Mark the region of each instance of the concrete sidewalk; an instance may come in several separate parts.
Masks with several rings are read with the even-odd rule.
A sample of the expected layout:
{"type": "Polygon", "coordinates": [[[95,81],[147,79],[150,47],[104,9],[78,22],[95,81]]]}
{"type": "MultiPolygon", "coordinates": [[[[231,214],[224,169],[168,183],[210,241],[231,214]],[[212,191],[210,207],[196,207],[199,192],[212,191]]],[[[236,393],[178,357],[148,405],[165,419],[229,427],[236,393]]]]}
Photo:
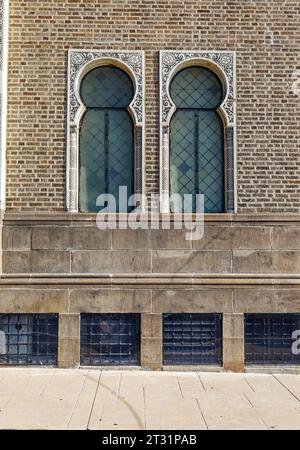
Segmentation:
{"type": "Polygon", "coordinates": [[[0,373],[0,429],[104,429],[108,430],[131,429],[165,430],[178,429],[202,430],[211,429],[300,429],[300,375],[279,374],[275,375],[215,373],[179,372],[111,371],[89,370],[27,369],[11,369],[1,368],[0,373]]]}

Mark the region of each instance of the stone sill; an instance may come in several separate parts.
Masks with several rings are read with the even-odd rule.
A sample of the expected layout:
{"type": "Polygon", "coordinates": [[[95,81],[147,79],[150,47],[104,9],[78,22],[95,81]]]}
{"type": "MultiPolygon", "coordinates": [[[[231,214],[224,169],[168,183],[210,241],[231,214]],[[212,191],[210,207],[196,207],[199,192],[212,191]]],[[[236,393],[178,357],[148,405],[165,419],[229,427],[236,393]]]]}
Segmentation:
{"type": "MultiPolygon", "coordinates": [[[[55,224],[64,224],[68,225],[84,223],[85,224],[92,224],[96,223],[97,214],[85,213],[62,213],[24,212],[19,213],[11,212],[6,212],[4,215],[4,221],[5,225],[26,225],[55,224]]],[[[204,214],[204,221],[214,223],[228,223],[228,224],[244,222],[249,223],[300,223],[300,213],[253,213],[249,214],[241,213],[232,214],[228,213],[217,213],[215,214],[204,214]]],[[[117,223],[127,221],[127,214],[117,214],[117,223]]],[[[166,215],[161,213],[159,216],[159,222],[161,223],[166,215]]],[[[109,215],[107,219],[114,221],[115,219],[114,215],[109,215]]],[[[174,214],[170,214],[170,221],[174,223],[174,214]]]]}
{"type": "Polygon", "coordinates": [[[121,285],[137,287],[138,286],[187,286],[191,287],[208,285],[212,286],[260,286],[264,285],[271,286],[300,286],[300,274],[195,274],[191,273],[185,274],[173,274],[159,273],[149,274],[145,273],[135,274],[126,273],[114,274],[53,274],[47,273],[33,274],[29,273],[21,274],[11,274],[7,273],[0,276],[0,286],[12,286],[16,285],[37,286],[43,285],[52,286],[117,286],[121,285]]]}
{"type": "Polygon", "coordinates": [[[254,373],[273,374],[300,374],[300,366],[286,365],[288,366],[274,365],[252,365],[250,366],[245,366],[245,372],[248,373],[254,373]]]}
{"type": "Polygon", "coordinates": [[[164,371],[174,372],[191,372],[189,371],[196,372],[214,372],[212,373],[219,372],[225,372],[225,371],[224,367],[216,365],[176,365],[168,366],[166,365],[162,367],[163,372],[164,371]]]}
{"type": "Polygon", "coordinates": [[[92,370],[111,371],[143,371],[148,370],[140,366],[133,366],[113,365],[104,365],[106,366],[101,365],[97,366],[92,366],[80,365],[79,364],[78,369],[83,370],[92,370]]]}

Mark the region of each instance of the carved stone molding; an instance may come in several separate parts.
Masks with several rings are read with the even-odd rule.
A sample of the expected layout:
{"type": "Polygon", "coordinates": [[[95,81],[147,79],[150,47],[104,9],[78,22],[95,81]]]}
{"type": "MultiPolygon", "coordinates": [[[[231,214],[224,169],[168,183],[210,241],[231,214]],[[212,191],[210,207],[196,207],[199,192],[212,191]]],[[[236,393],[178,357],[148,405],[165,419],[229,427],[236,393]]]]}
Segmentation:
{"type": "Polygon", "coordinates": [[[144,191],[144,79],[144,51],[115,51],[93,50],[75,50],[69,50],[68,106],[67,166],[67,170],[66,207],[69,212],[78,212],[79,156],[79,128],[82,117],[86,109],[80,98],[80,85],[83,78],[89,71],[96,67],[103,65],[111,64],[124,70],[131,77],[135,91],[134,97],[128,109],[133,119],[135,128],[135,192],[140,193],[144,191]]]}
{"type": "Polygon", "coordinates": [[[169,166],[169,125],[176,108],[170,96],[169,89],[170,83],[177,72],[186,67],[193,65],[198,65],[206,67],[212,70],[219,78],[223,86],[224,98],[222,103],[218,110],[224,124],[225,159],[224,163],[225,167],[225,172],[224,176],[225,180],[226,212],[236,212],[236,169],[235,171],[236,149],[235,129],[236,109],[235,76],[235,53],[228,51],[220,51],[216,52],[208,51],[184,51],[164,50],[160,52],[160,193],[163,199],[162,206],[162,212],[169,212],[169,166]]]}

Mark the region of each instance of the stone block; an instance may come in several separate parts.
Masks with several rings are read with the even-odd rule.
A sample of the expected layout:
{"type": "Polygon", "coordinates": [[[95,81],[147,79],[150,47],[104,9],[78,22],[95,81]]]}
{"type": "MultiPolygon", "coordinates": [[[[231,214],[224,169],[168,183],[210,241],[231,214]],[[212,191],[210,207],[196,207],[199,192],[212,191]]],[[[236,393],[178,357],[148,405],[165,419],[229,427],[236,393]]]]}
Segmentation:
{"type": "Polygon", "coordinates": [[[80,339],[64,338],[59,339],[58,360],[58,368],[73,368],[79,366],[80,362],[80,339]]]}
{"type": "Polygon", "coordinates": [[[224,369],[229,371],[236,372],[243,372],[245,364],[244,363],[244,338],[223,338],[223,363],[224,369]]]}
{"type": "Polygon", "coordinates": [[[31,228],[23,226],[4,226],[2,232],[3,250],[12,250],[25,251],[31,249],[31,228]]]}
{"type": "Polygon", "coordinates": [[[185,249],[192,249],[192,241],[186,239],[187,230],[183,229],[184,230],[177,230],[171,229],[169,230],[150,230],[151,248],[159,250],[162,249],[172,249],[176,250],[185,249]]]}
{"type": "Polygon", "coordinates": [[[231,273],[231,253],[224,251],[200,251],[178,250],[157,250],[152,252],[152,268],[153,272],[162,273],[231,273]]]}
{"type": "Polygon", "coordinates": [[[70,253],[66,251],[60,251],[42,250],[40,251],[7,251],[3,252],[3,269],[4,273],[70,273],[70,253]]]}
{"type": "Polygon", "coordinates": [[[276,250],[300,250],[300,226],[275,226],[272,230],[272,248],[276,250]]]}
{"type": "Polygon", "coordinates": [[[193,241],[193,248],[201,250],[210,250],[253,249],[271,249],[271,227],[249,226],[209,226],[205,225],[204,231],[204,235],[202,239],[193,241]]]}
{"type": "Polygon", "coordinates": [[[244,314],[223,314],[223,365],[226,370],[237,372],[244,371],[244,314]]]}
{"type": "Polygon", "coordinates": [[[151,290],[143,289],[73,289],[70,294],[70,312],[75,313],[134,313],[151,312],[151,290]]]}
{"type": "Polygon", "coordinates": [[[300,313],[300,288],[277,288],[273,287],[265,288],[261,287],[253,288],[234,288],[234,298],[233,302],[234,308],[234,312],[247,313],[300,313]]]}
{"type": "Polygon", "coordinates": [[[162,338],[162,315],[160,314],[145,314],[145,313],[141,315],[141,333],[142,337],[147,338],[162,338]]]}
{"type": "Polygon", "coordinates": [[[158,289],[153,290],[153,312],[158,313],[222,313],[220,312],[228,313],[233,311],[232,306],[232,288],[204,288],[202,289],[158,289]]]}
{"type": "Polygon", "coordinates": [[[158,369],[162,367],[162,338],[148,338],[142,337],[141,342],[141,366],[144,368],[158,369]]]}
{"type": "Polygon", "coordinates": [[[259,251],[235,250],[233,253],[233,271],[237,273],[262,273],[266,274],[271,273],[292,273],[290,274],[300,273],[300,251],[259,251]]]}
{"type": "Polygon", "coordinates": [[[151,272],[151,253],[144,251],[123,250],[115,251],[76,251],[72,252],[72,273],[126,273],[151,272]]]}
{"type": "Polygon", "coordinates": [[[68,313],[66,314],[60,314],[59,317],[59,336],[60,338],[69,339],[80,339],[80,314],[72,314],[68,313]]]}
{"type": "Polygon", "coordinates": [[[78,250],[111,249],[111,230],[100,230],[95,226],[86,225],[88,226],[78,226],[74,227],[66,226],[47,226],[33,227],[32,236],[32,249],[42,249],[69,250],[70,249],[78,250]]]}
{"type": "Polygon", "coordinates": [[[0,313],[58,313],[67,312],[68,308],[68,293],[66,289],[58,289],[52,288],[47,289],[25,288],[6,288],[0,290],[0,313]]]}
{"type": "Polygon", "coordinates": [[[224,315],[223,313],[223,338],[244,338],[244,314],[240,313],[236,314],[229,314],[225,313],[224,315]]]}
{"type": "Polygon", "coordinates": [[[156,250],[152,252],[152,271],[155,273],[192,273],[193,252],[188,250],[156,250]]]}
{"type": "Polygon", "coordinates": [[[146,250],[151,248],[150,239],[150,230],[134,230],[128,229],[130,230],[112,230],[112,248],[115,250],[123,249],[131,250],[138,249],[142,250],[146,250]]]}

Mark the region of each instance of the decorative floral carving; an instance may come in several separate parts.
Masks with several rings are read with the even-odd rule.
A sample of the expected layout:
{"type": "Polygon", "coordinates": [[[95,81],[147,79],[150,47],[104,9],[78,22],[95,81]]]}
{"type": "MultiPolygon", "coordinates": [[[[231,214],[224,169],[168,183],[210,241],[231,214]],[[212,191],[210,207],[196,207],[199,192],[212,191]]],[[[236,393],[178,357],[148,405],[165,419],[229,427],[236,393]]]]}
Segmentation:
{"type": "Polygon", "coordinates": [[[177,66],[183,62],[197,58],[203,58],[211,61],[220,67],[225,73],[227,80],[227,87],[228,95],[223,107],[228,117],[229,124],[234,123],[234,56],[232,52],[198,52],[190,51],[192,52],[180,51],[162,51],[161,56],[161,111],[162,121],[166,122],[173,105],[168,94],[168,79],[170,74],[174,69],[177,66]]]}
{"type": "Polygon", "coordinates": [[[133,104],[131,105],[136,115],[137,123],[142,123],[144,118],[143,103],[143,54],[139,51],[128,52],[100,51],[90,51],[72,50],[70,54],[70,69],[69,67],[70,74],[69,97],[69,121],[71,124],[74,120],[79,107],[80,106],[75,93],[75,81],[78,74],[84,65],[94,60],[102,58],[113,58],[118,60],[128,66],[132,71],[136,79],[136,95],[133,104]]]}
{"type": "Polygon", "coordinates": [[[142,164],[144,148],[144,144],[143,135],[144,131],[143,127],[144,119],[144,94],[143,51],[122,51],[124,52],[94,50],[89,51],[83,50],[71,50],[69,55],[70,59],[69,70],[69,91],[68,134],[69,136],[67,150],[67,194],[66,196],[67,210],[73,212],[78,212],[78,155],[79,151],[78,144],[78,135],[79,129],[75,119],[80,106],[76,93],[77,86],[75,86],[76,80],[79,73],[85,65],[93,61],[103,58],[116,60],[122,63],[130,69],[134,76],[135,91],[135,96],[131,104],[131,108],[134,112],[135,116],[136,133],[135,146],[136,163],[135,172],[135,180],[136,192],[142,192],[144,174],[142,164]]]}

